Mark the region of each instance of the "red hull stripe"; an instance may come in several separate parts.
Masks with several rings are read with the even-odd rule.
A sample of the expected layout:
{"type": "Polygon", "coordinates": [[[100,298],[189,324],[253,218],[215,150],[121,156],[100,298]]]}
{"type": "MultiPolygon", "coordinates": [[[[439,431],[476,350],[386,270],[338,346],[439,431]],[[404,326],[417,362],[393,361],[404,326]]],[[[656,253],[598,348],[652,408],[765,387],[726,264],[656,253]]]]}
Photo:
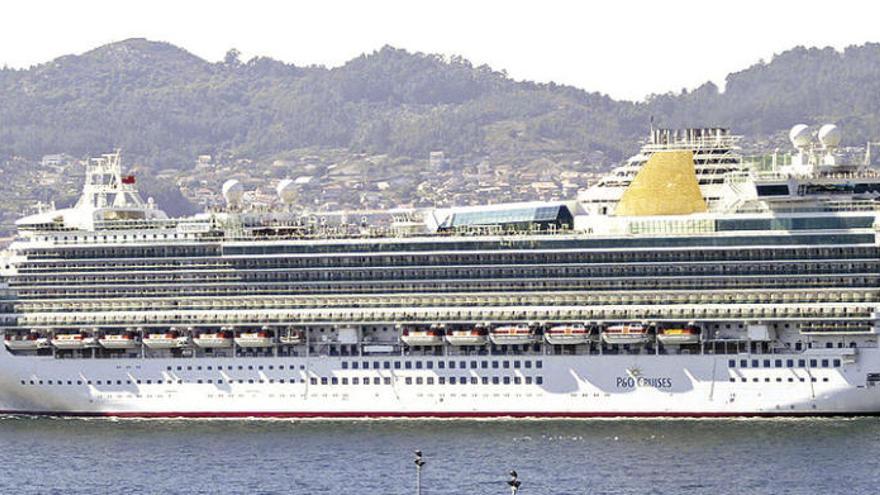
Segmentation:
{"type": "Polygon", "coordinates": [[[103,412],[73,411],[69,412],[31,411],[13,411],[9,410],[0,412],[7,415],[87,417],[158,418],[306,418],[329,419],[383,418],[388,419],[411,418],[436,419],[451,418],[465,419],[472,418],[552,418],[567,419],[590,418],[725,418],[748,417],[816,417],[839,416],[878,416],[880,412],[817,412],[801,411],[779,412],[706,412],[701,413],[689,412],[282,412],[220,412],[132,412],[128,411],[114,412],[103,412]]]}

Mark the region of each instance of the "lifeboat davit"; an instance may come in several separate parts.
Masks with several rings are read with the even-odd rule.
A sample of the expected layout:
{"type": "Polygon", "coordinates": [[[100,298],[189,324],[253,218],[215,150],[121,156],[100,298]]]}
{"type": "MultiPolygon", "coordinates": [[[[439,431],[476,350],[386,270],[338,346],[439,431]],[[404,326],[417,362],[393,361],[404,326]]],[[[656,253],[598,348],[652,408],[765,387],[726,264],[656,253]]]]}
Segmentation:
{"type": "Polygon", "coordinates": [[[227,348],[232,346],[233,342],[233,331],[226,329],[224,329],[217,332],[211,332],[209,331],[199,334],[193,338],[193,342],[197,347],[204,348],[227,348]]]}
{"type": "Polygon", "coordinates": [[[657,333],[657,340],[664,345],[683,345],[699,343],[701,331],[698,327],[693,326],[689,326],[684,327],[670,328],[662,328],[657,333]]]}
{"type": "Polygon", "coordinates": [[[4,336],[4,342],[7,349],[14,351],[31,351],[46,348],[50,345],[48,339],[35,332],[31,332],[26,334],[12,334],[6,333],[4,336]]]}
{"type": "Polygon", "coordinates": [[[620,325],[613,325],[606,328],[602,333],[602,339],[609,344],[639,344],[648,342],[650,338],[647,326],[639,324],[622,324],[620,325]]]}
{"type": "Polygon", "coordinates": [[[111,334],[106,334],[98,339],[98,343],[103,347],[107,349],[131,349],[139,347],[140,343],[137,338],[134,332],[126,331],[126,332],[111,334]]]}
{"type": "Polygon", "coordinates": [[[589,343],[591,340],[591,330],[584,325],[580,324],[571,324],[569,325],[557,325],[550,328],[544,332],[544,336],[547,342],[552,345],[576,345],[589,343]]]}
{"type": "Polygon", "coordinates": [[[533,343],[535,339],[531,328],[527,325],[507,325],[494,328],[489,333],[489,337],[493,344],[498,345],[525,345],[533,343]]]}
{"type": "Polygon", "coordinates": [[[243,331],[234,339],[236,344],[240,347],[245,348],[264,348],[274,346],[274,337],[272,331],[268,327],[264,327],[258,331],[243,331]]]}
{"type": "Polygon", "coordinates": [[[145,334],[143,338],[143,344],[150,349],[173,349],[186,347],[188,345],[188,341],[187,337],[183,336],[175,329],[173,328],[166,332],[150,332],[145,334]]]}
{"type": "Polygon", "coordinates": [[[448,330],[445,335],[445,338],[448,343],[455,346],[462,346],[483,345],[487,343],[487,331],[482,328],[474,328],[468,329],[448,330]]]}
{"type": "Polygon", "coordinates": [[[439,329],[404,328],[401,333],[400,340],[408,346],[435,346],[442,345],[444,341],[444,332],[439,329]]]}
{"type": "Polygon", "coordinates": [[[50,342],[56,349],[63,350],[78,350],[83,349],[88,345],[93,344],[95,338],[90,338],[85,333],[79,332],[81,333],[58,333],[53,336],[50,342]]]}
{"type": "Polygon", "coordinates": [[[298,330],[288,329],[279,339],[282,345],[295,345],[303,343],[305,339],[303,331],[298,330]]]}

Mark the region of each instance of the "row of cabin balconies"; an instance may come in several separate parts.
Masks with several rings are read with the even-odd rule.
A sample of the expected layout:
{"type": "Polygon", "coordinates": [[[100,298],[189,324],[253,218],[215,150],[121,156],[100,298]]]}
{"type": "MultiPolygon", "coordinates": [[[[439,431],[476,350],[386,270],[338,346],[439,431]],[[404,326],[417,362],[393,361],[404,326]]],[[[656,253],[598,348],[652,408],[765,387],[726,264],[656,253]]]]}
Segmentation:
{"type": "Polygon", "coordinates": [[[241,288],[272,284],[272,291],[286,286],[297,287],[307,284],[314,286],[337,287],[342,290],[378,284],[398,283],[405,286],[416,284],[442,284],[443,288],[477,288],[490,287],[494,284],[509,284],[529,281],[540,282],[542,287],[546,284],[562,283],[571,288],[598,289],[618,288],[625,289],[684,289],[752,287],[791,287],[801,285],[825,286],[848,285],[866,285],[880,278],[880,273],[862,273],[805,274],[801,275],[766,274],[767,278],[759,278],[755,275],[746,275],[709,277],[698,274],[667,276],[621,277],[533,276],[494,276],[451,278],[363,278],[359,279],[330,276],[320,279],[246,279],[235,273],[214,276],[180,275],[165,278],[155,277],[139,277],[126,280],[88,280],[83,277],[72,277],[44,283],[31,283],[21,280],[13,280],[9,283],[16,290],[34,290],[55,288],[68,292],[74,292],[78,289],[100,288],[99,292],[109,292],[116,288],[151,288],[160,289],[159,285],[171,288],[182,286],[195,288],[196,285],[211,286],[223,284],[237,291],[241,288]],[[852,284],[852,280],[863,280],[862,284],[852,284]]]}
{"type": "Polygon", "coordinates": [[[185,284],[77,287],[61,286],[31,288],[23,287],[17,289],[18,299],[36,299],[113,298],[134,297],[138,298],[207,296],[214,297],[239,297],[263,295],[332,294],[352,295],[402,293],[472,293],[492,291],[518,292],[539,291],[551,293],[559,291],[617,292],[626,291],[681,291],[701,294],[721,291],[740,290],[755,292],[771,290],[783,293],[787,290],[813,291],[858,289],[873,290],[880,284],[880,275],[867,276],[823,277],[787,277],[728,279],[721,280],[696,278],[683,279],[625,279],[619,280],[567,279],[549,280],[533,279],[434,281],[356,282],[327,282],[259,284],[242,282],[218,284],[185,284]]]}
{"type": "Polygon", "coordinates": [[[880,294],[873,290],[854,289],[826,291],[761,291],[705,293],[684,292],[676,293],[561,293],[557,294],[539,293],[520,293],[434,294],[428,295],[396,294],[333,296],[255,297],[213,298],[95,300],[85,301],[29,301],[19,303],[14,310],[20,312],[117,311],[196,310],[201,309],[224,310],[306,308],[347,307],[464,306],[480,306],[541,305],[564,306],[701,304],[767,304],[822,303],[870,303],[880,301],[880,294]]]}
{"type": "Polygon", "coordinates": [[[146,325],[215,324],[269,324],[363,322],[435,322],[439,323],[467,321],[575,321],[598,320],[620,321],[633,320],[704,321],[757,320],[763,321],[825,319],[874,321],[877,316],[874,306],[840,306],[792,305],[757,306],[745,305],[689,305],[677,306],[545,307],[518,307],[372,308],[305,309],[299,310],[197,311],[73,313],[53,314],[49,313],[19,314],[19,326],[33,327],[67,325],[146,325]]]}
{"type": "Polygon", "coordinates": [[[824,260],[828,263],[870,261],[876,260],[880,250],[874,247],[843,247],[831,249],[802,248],[792,249],[752,249],[695,251],[691,250],[642,252],[619,252],[611,253],[580,251],[545,251],[532,253],[510,252],[504,250],[461,253],[406,252],[369,255],[362,253],[329,253],[325,256],[297,255],[261,257],[167,258],[137,258],[131,259],[112,257],[100,260],[30,260],[21,262],[17,265],[21,271],[92,271],[102,268],[109,270],[129,269],[154,269],[190,267],[198,268],[231,267],[242,269],[349,268],[376,268],[383,269],[392,267],[509,265],[518,266],[556,264],[590,266],[632,264],[658,265],[712,263],[771,262],[813,263],[824,260]]]}
{"type": "Polygon", "coordinates": [[[202,259],[196,258],[138,260],[134,259],[110,259],[99,261],[81,261],[23,262],[19,264],[22,270],[47,267],[51,269],[90,270],[100,267],[110,270],[199,267],[232,267],[243,270],[276,270],[316,268],[389,269],[396,267],[465,267],[506,266],[518,268],[549,265],[595,267],[681,266],[698,266],[705,263],[708,267],[729,266],[734,267],[743,264],[773,263],[771,266],[790,264],[809,264],[813,266],[876,261],[879,251],[872,248],[842,248],[825,253],[794,250],[763,250],[763,255],[748,256],[739,251],[722,251],[706,252],[680,251],[652,253],[622,253],[570,252],[509,253],[504,251],[460,254],[414,253],[368,256],[361,254],[332,253],[322,257],[304,256],[231,258],[202,259]]]}
{"type": "Polygon", "coordinates": [[[690,276],[711,277],[726,277],[765,275],[771,276],[828,274],[832,275],[873,274],[880,272],[880,260],[819,263],[764,263],[656,265],[591,266],[549,265],[526,267],[461,267],[358,269],[330,271],[323,269],[311,269],[272,271],[262,270],[239,270],[193,271],[180,269],[161,272],[134,272],[118,271],[95,274],[45,275],[20,275],[9,279],[10,286],[38,287],[44,285],[68,285],[109,284],[217,282],[248,281],[253,282],[391,280],[428,280],[498,278],[545,278],[576,277],[615,278],[626,277],[677,278],[690,276]]]}
{"type": "Polygon", "coordinates": [[[90,273],[106,271],[117,271],[121,270],[130,271],[195,270],[193,271],[230,269],[234,267],[232,262],[219,259],[212,261],[208,261],[198,258],[193,259],[181,259],[177,261],[160,260],[147,263],[139,260],[125,261],[83,262],[62,261],[42,262],[20,262],[16,267],[18,272],[23,274],[46,273],[68,274],[73,273],[90,273]]]}
{"type": "MultiPolygon", "coordinates": [[[[402,248],[397,252],[372,251],[366,246],[359,252],[325,252],[281,253],[269,255],[252,254],[238,256],[200,255],[185,254],[178,256],[132,256],[129,252],[109,250],[85,256],[78,251],[74,253],[55,251],[26,254],[29,260],[40,260],[35,263],[24,262],[23,266],[42,264],[53,266],[112,263],[154,265],[201,262],[206,264],[231,262],[241,268],[273,267],[277,268],[418,266],[427,264],[448,265],[524,264],[547,263],[612,263],[616,264],[643,263],[768,261],[790,260],[795,261],[870,259],[880,256],[880,247],[870,246],[750,248],[745,246],[722,249],[704,249],[700,247],[659,249],[647,251],[597,251],[544,248],[538,252],[497,249],[462,250],[458,252],[448,252],[453,248],[438,242],[435,250],[409,251],[402,248]]],[[[527,244],[522,249],[531,249],[527,244]]]]}

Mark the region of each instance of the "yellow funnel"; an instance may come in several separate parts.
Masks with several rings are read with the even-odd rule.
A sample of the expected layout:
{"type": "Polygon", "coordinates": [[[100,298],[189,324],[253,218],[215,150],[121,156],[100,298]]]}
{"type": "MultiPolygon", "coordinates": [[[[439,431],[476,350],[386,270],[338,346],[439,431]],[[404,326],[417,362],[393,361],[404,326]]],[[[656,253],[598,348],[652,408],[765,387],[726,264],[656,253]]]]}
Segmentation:
{"type": "Polygon", "coordinates": [[[616,216],[684,215],[694,213],[705,212],[707,208],[696,177],[692,151],[665,151],[652,154],[624,192],[615,212],[616,216]]]}

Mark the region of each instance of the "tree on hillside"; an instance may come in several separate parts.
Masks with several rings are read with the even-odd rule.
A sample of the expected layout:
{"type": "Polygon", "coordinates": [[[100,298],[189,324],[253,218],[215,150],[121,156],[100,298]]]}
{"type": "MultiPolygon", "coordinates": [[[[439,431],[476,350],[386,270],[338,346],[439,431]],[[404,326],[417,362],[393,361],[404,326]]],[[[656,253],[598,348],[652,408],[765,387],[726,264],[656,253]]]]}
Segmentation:
{"type": "Polygon", "coordinates": [[[224,57],[224,64],[231,66],[237,66],[241,64],[240,57],[241,53],[238,49],[234,48],[230,48],[226,53],[224,57]]]}

